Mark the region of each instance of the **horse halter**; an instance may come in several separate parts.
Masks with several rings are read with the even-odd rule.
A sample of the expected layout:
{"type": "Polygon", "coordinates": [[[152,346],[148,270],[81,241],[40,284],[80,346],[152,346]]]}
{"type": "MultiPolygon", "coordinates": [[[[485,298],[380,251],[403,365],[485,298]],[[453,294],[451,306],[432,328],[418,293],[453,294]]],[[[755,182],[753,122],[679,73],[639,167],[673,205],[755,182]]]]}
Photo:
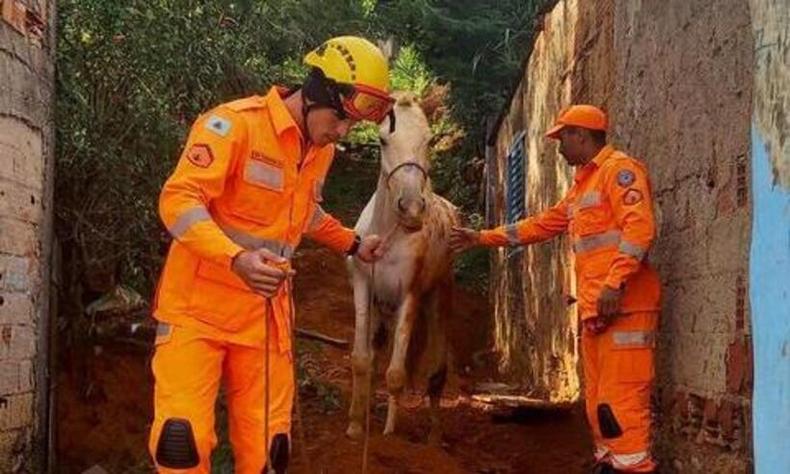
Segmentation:
{"type": "Polygon", "coordinates": [[[388,189],[390,186],[390,181],[393,175],[400,170],[409,167],[413,167],[418,169],[422,173],[423,177],[423,184],[428,181],[429,177],[427,170],[420,164],[414,161],[408,161],[401,163],[392,169],[389,173],[385,173],[385,182],[388,189]]]}

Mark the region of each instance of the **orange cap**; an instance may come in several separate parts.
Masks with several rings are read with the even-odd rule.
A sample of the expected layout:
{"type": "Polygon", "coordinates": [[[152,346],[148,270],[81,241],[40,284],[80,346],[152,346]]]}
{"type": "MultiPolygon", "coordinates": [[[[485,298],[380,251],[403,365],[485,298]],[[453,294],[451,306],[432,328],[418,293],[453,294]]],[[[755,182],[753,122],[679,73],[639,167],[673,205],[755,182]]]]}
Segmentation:
{"type": "Polygon", "coordinates": [[[554,139],[559,139],[559,134],[561,130],[568,126],[575,126],[592,130],[606,131],[608,126],[608,120],[606,114],[600,109],[591,105],[581,104],[579,105],[572,105],[561,112],[554,126],[546,133],[546,137],[554,139]]]}

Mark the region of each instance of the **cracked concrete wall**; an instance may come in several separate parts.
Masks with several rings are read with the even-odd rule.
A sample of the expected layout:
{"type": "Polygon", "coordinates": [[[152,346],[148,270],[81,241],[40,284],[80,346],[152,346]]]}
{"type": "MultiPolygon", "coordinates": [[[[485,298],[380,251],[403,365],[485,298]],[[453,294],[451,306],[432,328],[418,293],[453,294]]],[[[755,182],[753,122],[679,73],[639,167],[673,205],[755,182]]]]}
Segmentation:
{"type": "Polygon", "coordinates": [[[54,1],[43,2],[3,2],[3,16],[0,20],[0,472],[44,472],[47,430],[49,299],[49,258],[51,247],[54,126],[53,122],[54,63],[53,48],[54,1]],[[46,29],[32,31],[38,19],[46,19],[46,29]],[[18,7],[13,12],[8,9],[12,3],[18,7]]]}
{"type": "MultiPolygon", "coordinates": [[[[610,112],[610,142],[645,161],[651,171],[660,233],[650,258],[661,274],[664,292],[656,390],[657,450],[666,472],[747,472],[751,467],[751,402],[752,372],[749,259],[752,217],[750,134],[755,75],[752,24],[748,1],[740,0],[599,0],[579,3],[559,1],[544,23],[563,22],[543,29],[521,82],[498,133],[498,169],[504,169],[507,140],[525,123],[530,137],[538,137],[564,105],[583,102],[598,104],[610,112]],[[545,55],[545,44],[559,44],[553,55],[545,55]]],[[[529,305],[529,294],[553,295],[559,282],[568,286],[567,274],[549,267],[566,264],[561,246],[527,253],[523,266],[503,264],[502,252],[494,258],[494,298],[499,327],[498,348],[509,356],[514,378],[536,385],[527,390],[540,395],[553,394],[559,379],[551,370],[569,370],[567,363],[555,367],[545,363],[552,354],[556,332],[575,329],[564,309],[556,304],[529,305]],[[524,319],[549,320],[559,329],[549,330],[520,322],[524,319]],[[495,286],[499,281],[518,281],[520,277],[527,284],[495,286]],[[527,304],[512,304],[520,299],[527,304]]],[[[560,197],[570,175],[554,171],[558,158],[552,146],[541,140],[529,148],[527,206],[531,215],[560,197]]],[[[766,82],[772,104],[786,100],[785,92],[775,92],[777,81],[766,82]]],[[[771,158],[773,173],[781,181],[787,161],[771,158]]],[[[775,130],[781,107],[773,106],[769,129],[775,130]]],[[[774,138],[772,149],[782,154],[788,141],[774,138]]],[[[493,180],[503,186],[503,172],[493,180]]]]}
{"type": "Polygon", "coordinates": [[[748,275],[748,253],[751,221],[749,169],[753,63],[751,20],[748,4],[742,0],[670,0],[662,2],[621,0],[616,3],[614,42],[617,78],[611,115],[614,141],[633,155],[644,159],[650,169],[659,220],[659,235],[649,257],[662,277],[663,295],[657,371],[658,449],[669,468],[685,472],[746,472],[750,459],[751,340],[747,297],[748,275]]]}

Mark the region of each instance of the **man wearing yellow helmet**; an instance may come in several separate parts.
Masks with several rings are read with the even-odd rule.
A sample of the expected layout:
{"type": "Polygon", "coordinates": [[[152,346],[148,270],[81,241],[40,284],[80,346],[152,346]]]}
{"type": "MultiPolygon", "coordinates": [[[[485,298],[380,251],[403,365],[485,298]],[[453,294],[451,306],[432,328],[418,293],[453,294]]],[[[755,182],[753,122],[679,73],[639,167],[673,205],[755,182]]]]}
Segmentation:
{"type": "Polygon", "coordinates": [[[361,120],[381,121],[391,110],[392,102],[388,94],[388,65],[383,53],[365,39],[346,36],[331,39],[304,58],[311,70],[301,89],[289,91],[274,87],[264,96],[254,96],[223,104],[200,116],[194,124],[177,167],[164,186],[160,199],[160,218],[174,238],[157,289],[152,313],[159,322],[152,365],[155,380],[154,415],[148,447],[160,473],[210,473],[210,454],[217,442],[214,432],[214,406],[221,381],[224,385],[229,409],[230,435],[237,473],[286,472],[290,449],[291,414],[294,392],[293,316],[290,283],[290,260],[304,235],[334,250],[370,262],[382,256],[381,239],[373,234],[362,239],[323,210],[321,190],[334,155],[334,143],[345,135],[354,123],[361,120]]]}
{"type": "Polygon", "coordinates": [[[328,106],[337,112],[340,119],[349,119],[353,121],[368,120],[378,123],[384,119],[392,107],[393,100],[388,93],[389,72],[386,60],[378,48],[366,40],[357,37],[345,36],[329,40],[306,56],[305,63],[313,67],[302,89],[302,95],[308,99],[307,113],[314,107],[328,106]]]}

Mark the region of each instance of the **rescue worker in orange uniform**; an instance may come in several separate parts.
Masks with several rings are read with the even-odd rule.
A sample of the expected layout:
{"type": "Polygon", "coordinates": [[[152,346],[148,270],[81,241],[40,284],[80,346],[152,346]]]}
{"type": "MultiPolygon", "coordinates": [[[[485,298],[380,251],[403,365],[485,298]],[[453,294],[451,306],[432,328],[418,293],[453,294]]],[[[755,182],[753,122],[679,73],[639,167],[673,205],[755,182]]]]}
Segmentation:
{"type": "Polygon", "coordinates": [[[582,327],[582,359],[584,372],[586,411],[594,437],[596,462],[595,473],[654,472],[656,465],[651,455],[651,423],[650,400],[654,376],[654,347],[658,321],[660,285],[657,273],[645,259],[656,234],[650,183],[645,164],[606,144],[607,116],[599,109],[589,105],[574,105],[565,110],[546,136],[560,141],[559,150],[569,164],[577,168],[571,189],[557,204],[539,215],[491,230],[454,229],[450,242],[455,251],[462,251],[476,245],[488,246],[525,245],[543,241],[568,232],[575,255],[578,309],[582,327]]]}
{"type": "Polygon", "coordinates": [[[214,409],[221,378],[224,382],[229,411],[229,431],[237,474],[286,473],[290,449],[291,415],[295,390],[292,331],[293,325],[289,261],[304,235],[336,251],[371,262],[382,255],[381,239],[373,234],[362,239],[323,210],[321,189],[333,159],[334,145],[358,120],[381,122],[391,110],[393,102],[388,93],[389,72],[386,58],[376,46],[362,38],[346,36],[330,39],[304,58],[311,71],[300,89],[289,91],[274,87],[264,96],[252,96],[218,106],[196,119],[174,173],[167,179],[160,197],[160,215],[173,240],[159,283],[153,312],[158,324],[152,367],[155,379],[154,402],[155,413],[148,446],[159,473],[210,473],[210,455],[216,444],[214,409]]]}

